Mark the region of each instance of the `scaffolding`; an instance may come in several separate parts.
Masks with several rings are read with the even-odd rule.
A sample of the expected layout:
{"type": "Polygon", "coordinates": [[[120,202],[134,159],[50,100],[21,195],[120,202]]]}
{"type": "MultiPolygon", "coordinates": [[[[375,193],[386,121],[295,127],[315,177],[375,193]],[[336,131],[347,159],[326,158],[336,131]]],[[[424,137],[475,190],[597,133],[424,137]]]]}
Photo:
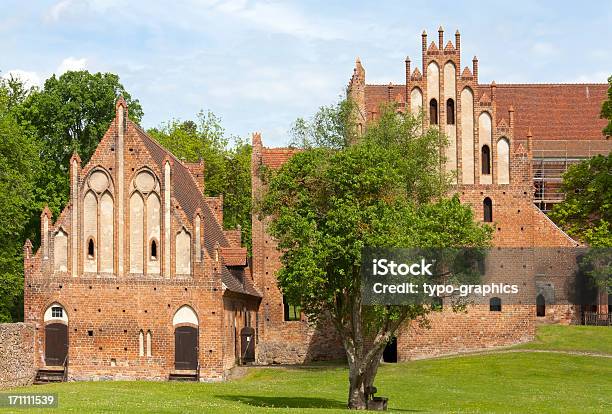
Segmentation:
{"type": "Polygon", "coordinates": [[[584,159],[578,158],[534,158],[532,162],[533,168],[534,196],[534,202],[539,209],[546,213],[550,211],[554,205],[565,200],[565,195],[561,189],[563,179],[563,175],[571,165],[581,162],[584,159]]]}
{"type": "Polygon", "coordinates": [[[536,148],[533,153],[532,166],[534,190],[534,204],[546,214],[557,204],[565,200],[565,195],[561,189],[564,174],[570,166],[578,163],[599,154],[607,155],[612,147],[612,141],[606,140],[557,140],[559,141],[543,142],[539,143],[540,148],[536,148]]]}

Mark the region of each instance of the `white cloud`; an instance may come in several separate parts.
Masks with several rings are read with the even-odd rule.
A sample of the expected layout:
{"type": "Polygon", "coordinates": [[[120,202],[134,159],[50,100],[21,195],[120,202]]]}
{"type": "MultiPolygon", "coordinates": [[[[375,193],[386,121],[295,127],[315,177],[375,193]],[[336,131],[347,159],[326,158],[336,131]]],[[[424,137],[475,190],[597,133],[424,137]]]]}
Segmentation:
{"type": "Polygon", "coordinates": [[[73,0],[62,0],[59,1],[49,8],[46,15],[46,19],[52,21],[58,21],[65,12],[70,9],[71,5],[73,4],[73,0]]]}
{"type": "Polygon", "coordinates": [[[43,81],[43,77],[38,73],[34,71],[29,71],[17,69],[13,69],[15,70],[10,70],[2,75],[2,78],[8,79],[12,77],[17,78],[24,82],[25,86],[28,87],[38,86],[42,86],[43,81]]]}
{"type": "Polygon", "coordinates": [[[340,25],[327,22],[322,25],[322,19],[317,19],[316,22],[306,17],[306,15],[295,8],[280,2],[257,1],[251,4],[244,0],[230,0],[221,2],[215,7],[217,11],[239,19],[247,23],[270,32],[291,35],[297,37],[301,37],[325,40],[340,39],[345,37],[342,32],[335,28],[340,25]]]}
{"type": "Polygon", "coordinates": [[[61,62],[56,71],[57,74],[60,75],[68,71],[76,71],[85,69],[87,65],[87,58],[81,58],[67,57],[61,62]]]}

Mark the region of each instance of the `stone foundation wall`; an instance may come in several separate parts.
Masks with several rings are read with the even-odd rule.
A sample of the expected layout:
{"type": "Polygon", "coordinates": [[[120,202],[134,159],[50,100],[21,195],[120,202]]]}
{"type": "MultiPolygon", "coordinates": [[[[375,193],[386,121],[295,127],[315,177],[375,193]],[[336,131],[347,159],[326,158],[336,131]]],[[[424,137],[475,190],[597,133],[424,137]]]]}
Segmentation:
{"type": "Polygon", "coordinates": [[[33,382],[36,372],[34,361],[34,330],[33,326],[23,323],[2,323],[0,326],[0,389],[4,388],[29,385],[33,382]]]}

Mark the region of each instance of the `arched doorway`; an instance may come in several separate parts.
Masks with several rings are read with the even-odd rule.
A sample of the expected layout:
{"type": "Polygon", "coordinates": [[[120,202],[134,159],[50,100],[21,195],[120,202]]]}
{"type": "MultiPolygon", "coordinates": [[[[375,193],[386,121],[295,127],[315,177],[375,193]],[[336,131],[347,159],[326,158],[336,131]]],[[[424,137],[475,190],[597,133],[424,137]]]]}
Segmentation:
{"type": "Polygon", "coordinates": [[[385,362],[392,363],[396,363],[397,361],[397,338],[393,337],[389,343],[388,342],[383,352],[383,361],[385,362]]]}
{"type": "Polygon", "coordinates": [[[537,317],[543,317],[546,315],[546,311],[545,307],[546,307],[545,303],[545,299],[543,295],[539,294],[536,299],[536,313],[537,317]]]}
{"type": "Polygon", "coordinates": [[[47,308],[44,315],[45,333],[45,364],[48,366],[63,366],[68,354],[68,316],[63,306],[57,303],[54,303],[47,308]]]}
{"type": "Polygon", "coordinates": [[[173,322],[175,337],[175,370],[196,370],[198,365],[198,335],[199,325],[197,316],[192,308],[185,305],[180,308],[175,314],[173,318],[173,322]]]}

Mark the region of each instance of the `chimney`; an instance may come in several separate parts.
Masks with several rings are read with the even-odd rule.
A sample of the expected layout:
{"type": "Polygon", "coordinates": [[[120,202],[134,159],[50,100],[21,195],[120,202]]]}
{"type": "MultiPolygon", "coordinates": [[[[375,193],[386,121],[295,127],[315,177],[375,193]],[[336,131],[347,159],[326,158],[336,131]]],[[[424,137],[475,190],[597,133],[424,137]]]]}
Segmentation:
{"type": "Polygon", "coordinates": [[[475,83],[478,84],[478,60],[476,56],[474,56],[473,61],[473,78],[475,83]]]}

